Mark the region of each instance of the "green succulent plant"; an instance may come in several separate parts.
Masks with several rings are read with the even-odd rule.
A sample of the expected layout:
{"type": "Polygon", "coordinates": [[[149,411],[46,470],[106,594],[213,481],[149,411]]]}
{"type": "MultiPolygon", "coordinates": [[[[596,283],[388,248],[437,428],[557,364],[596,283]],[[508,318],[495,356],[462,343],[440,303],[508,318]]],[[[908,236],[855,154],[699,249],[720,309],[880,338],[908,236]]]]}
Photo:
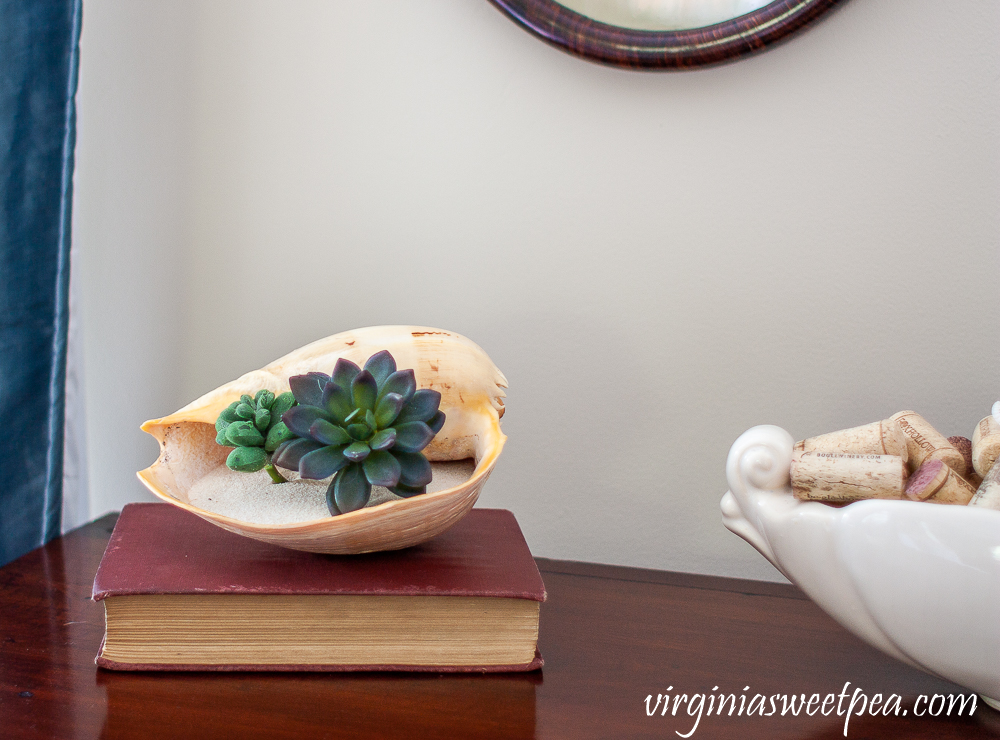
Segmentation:
{"type": "Polygon", "coordinates": [[[277,396],[269,390],[260,390],[252,397],[246,394],[223,410],[216,421],[217,444],[235,447],[226,459],[227,466],[234,471],[253,472],[265,469],[274,483],[288,482],[272,464],[271,455],[280,444],[295,437],[282,420],[282,415],[296,404],[293,393],[287,392],[277,396]]]}
{"type": "Polygon", "coordinates": [[[327,491],[327,502],[330,512],[335,515],[363,508],[370,499],[372,485],[384,486],[403,498],[423,493],[432,477],[431,464],[421,452],[444,425],[445,416],[439,409],[441,393],[428,389],[417,389],[413,369],[397,370],[395,360],[387,350],[371,355],[363,368],[345,359],[338,359],[331,376],[317,372],[290,377],[289,385],[298,405],[282,414],[283,421],[298,438],[281,443],[275,451],[274,462],[285,468],[297,470],[303,479],[319,479],[334,476],[327,491]]]}

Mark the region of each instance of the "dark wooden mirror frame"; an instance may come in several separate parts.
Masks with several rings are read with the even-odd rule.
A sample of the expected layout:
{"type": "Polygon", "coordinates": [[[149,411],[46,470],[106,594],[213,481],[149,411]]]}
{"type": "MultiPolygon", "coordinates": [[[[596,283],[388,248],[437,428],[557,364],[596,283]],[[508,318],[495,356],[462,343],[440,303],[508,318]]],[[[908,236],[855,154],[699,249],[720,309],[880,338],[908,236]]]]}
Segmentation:
{"type": "Polygon", "coordinates": [[[605,24],[571,10],[551,0],[489,0],[516,23],[543,40],[567,52],[595,62],[627,68],[653,70],[684,70],[725,63],[762,51],[815,23],[829,11],[843,4],[848,0],[777,0],[752,13],[706,27],[673,31],[654,31],[631,29],[605,24]]]}

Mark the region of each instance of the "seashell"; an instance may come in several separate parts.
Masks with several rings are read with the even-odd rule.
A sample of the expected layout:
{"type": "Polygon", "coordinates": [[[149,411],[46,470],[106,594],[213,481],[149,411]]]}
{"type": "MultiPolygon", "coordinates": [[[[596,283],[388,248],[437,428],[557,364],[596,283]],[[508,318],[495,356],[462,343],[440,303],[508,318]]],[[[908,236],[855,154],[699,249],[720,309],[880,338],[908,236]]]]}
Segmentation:
{"type": "Polygon", "coordinates": [[[376,326],[341,333],[312,343],[208,393],[169,416],[145,422],[141,428],[159,441],[161,451],[156,462],[136,475],[155,496],[234,533],[293,549],[332,554],[352,554],[406,548],[436,536],[460,520],[473,507],[507,440],[500,427],[506,379],[482,349],[467,338],[445,330],[412,326],[376,326]],[[337,516],[290,524],[259,524],[242,521],[192,505],[188,492],[197,481],[224,465],[229,449],[216,444],[214,423],[222,410],[243,394],[265,388],[277,394],[289,390],[288,377],[313,371],[330,373],[337,359],[342,357],[362,365],[370,355],[385,348],[391,352],[400,368],[413,368],[418,388],[431,388],[442,393],[440,408],[446,415],[446,423],[423,453],[431,462],[475,458],[475,468],[471,478],[452,488],[391,501],[337,516]]]}

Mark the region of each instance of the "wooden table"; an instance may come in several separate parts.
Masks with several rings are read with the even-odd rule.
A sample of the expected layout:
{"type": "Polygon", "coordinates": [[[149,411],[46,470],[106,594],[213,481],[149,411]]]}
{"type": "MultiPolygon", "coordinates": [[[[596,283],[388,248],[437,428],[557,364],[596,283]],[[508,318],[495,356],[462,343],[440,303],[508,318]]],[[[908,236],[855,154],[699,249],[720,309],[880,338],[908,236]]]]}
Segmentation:
{"type": "MultiPolygon", "coordinates": [[[[116,517],[108,516],[69,534],[0,569],[0,738],[174,737],[265,738],[404,737],[427,738],[674,738],[690,732],[695,722],[681,703],[677,714],[647,716],[646,696],[685,694],[748,694],[840,694],[847,681],[867,694],[900,695],[908,716],[852,716],[848,738],[1000,738],[1000,716],[980,701],[972,718],[912,716],[916,696],[960,693],[960,688],[912,669],[876,652],[846,632],[790,585],[538,559],[550,598],[542,607],[540,648],[547,664],[541,673],[504,675],[115,673],[96,669],[94,659],[103,631],[103,608],[89,599],[93,577],[116,517]]],[[[843,738],[844,716],[781,715],[781,698],[775,716],[703,716],[691,738],[843,738]]]]}

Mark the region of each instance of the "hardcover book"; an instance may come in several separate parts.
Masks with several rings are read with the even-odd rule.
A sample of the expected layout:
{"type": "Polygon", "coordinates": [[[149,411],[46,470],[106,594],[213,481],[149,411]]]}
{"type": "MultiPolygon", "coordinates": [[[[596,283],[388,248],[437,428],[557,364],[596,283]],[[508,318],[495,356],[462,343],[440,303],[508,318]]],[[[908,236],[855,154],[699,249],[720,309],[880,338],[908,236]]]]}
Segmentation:
{"type": "Polygon", "coordinates": [[[293,670],[340,671],[374,670],[503,672],[533,670],[543,665],[537,650],[539,609],[546,596],[542,579],[511,511],[473,508],[460,522],[432,540],[405,550],[346,556],[321,555],[286,549],[233,534],[169,504],[128,504],[118,520],[94,581],[93,598],[105,604],[106,633],[96,661],[100,667],[118,670],[293,670]]]}

